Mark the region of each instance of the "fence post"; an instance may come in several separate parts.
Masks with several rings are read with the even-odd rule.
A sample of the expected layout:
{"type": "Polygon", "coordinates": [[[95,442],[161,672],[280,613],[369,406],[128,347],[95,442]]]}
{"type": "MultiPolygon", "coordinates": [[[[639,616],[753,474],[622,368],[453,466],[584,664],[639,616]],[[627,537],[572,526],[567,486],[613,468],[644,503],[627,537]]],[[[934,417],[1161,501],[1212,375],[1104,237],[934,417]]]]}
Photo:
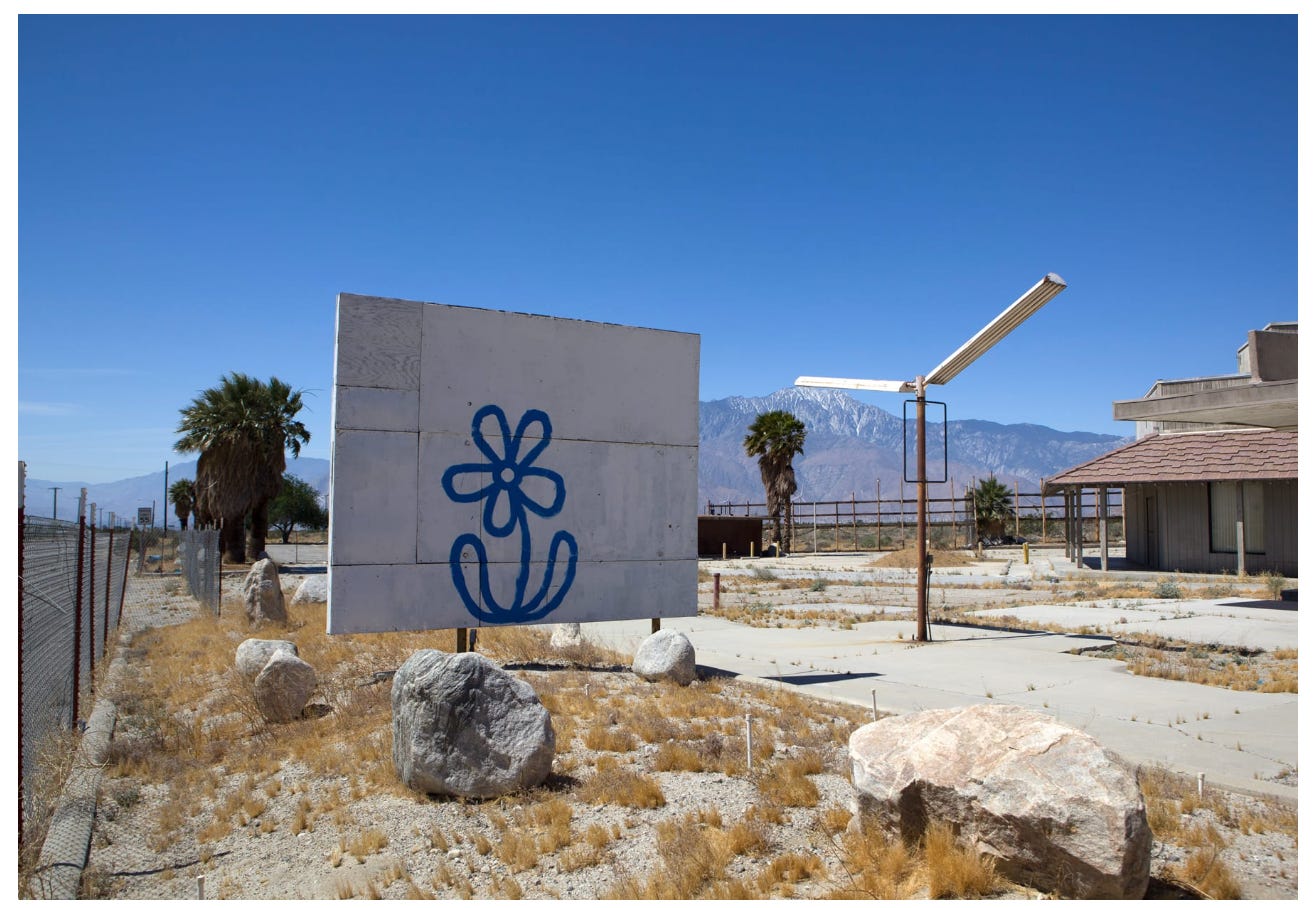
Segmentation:
{"type": "Polygon", "coordinates": [[[882,551],[882,542],[881,535],[882,531],[881,510],[881,502],[880,479],[877,477],[876,484],[876,552],[882,551]]]}
{"type": "Polygon", "coordinates": [[[901,474],[900,483],[900,505],[899,512],[900,534],[900,549],[904,548],[906,544],[905,533],[905,494],[904,481],[901,474]]]}
{"type": "Polygon", "coordinates": [[[96,626],[95,581],[95,545],[96,533],[95,524],[96,504],[90,504],[89,535],[90,556],[88,560],[88,596],[89,632],[88,636],[89,660],[89,675],[90,691],[94,696],[95,690],[95,679],[94,675],[96,662],[95,633],[96,626]]]}
{"type": "Polygon", "coordinates": [[[69,726],[70,730],[75,729],[79,711],[79,699],[82,623],[83,576],[85,550],[85,518],[86,488],[81,488],[78,506],[78,535],[76,565],[73,671],[72,711],[69,726]]]}
{"type": "Polygon", "coordinates": [[[105,583],[105,594],[104,598],[105,606],[102,653],[107,652],[108,640],[108,631],[111,595],[113,560],[114,529],[111,524],[109,531],[107,550],[107,557],[105,569],[106,576],[105,583]]]}
{"type": "Polygon", "coordinates": [[[1047,538],[1047,517],[1046,500],[1044,492],[1045,484],[1045,478],[1042,476],[1040,484],[1041,491],[1040,495],[1040,499],[1042,514],[1042,529],[1041,538],[1042,544],[1047,538]]]}
{"type": "Polygon", "coordinates": [[[856,492],[851,492],[851,505],[853,532],[853,551],[858,552],[858,528],[856,508],[856,492]]]}
{"type": "Polygon", "coordinates": [[[18,629],[19,696],[19,730],[18,734],[19,748],[18,775],[18,842],[22,846],[24,829],[23,818],[24,789],[23,784],[24,773],[23,752],[23,678],[24,657],[23,640],[23,609],[25,502],[25,462],[19,460],[18,465],[18,590],[17,608],[19,618],[18,629]]]}
{"type": "Polygon", "coordinates": [[[120,597],[115,625],[117,630],[121,625],[123,606],[126,595],[126,587],[129,570],[131,555],[131,543],[133,535],[133,531],[129,528],[125,550],[123,574],[120,597]]]}
{"type": "Polygon", "coordinates": [[[951,476],[949,483],[950,485],[950,504],[951,518],[952,548],[957,549],[957,509],[955,484],[951,476]]]}
{"type": "Polygon", "coordinates": [[[1020,536],[1020,500],[1018,492],[1018,483],[1015,479],[1014,499],[1015,503],[1015,537],[1020,536]]]}

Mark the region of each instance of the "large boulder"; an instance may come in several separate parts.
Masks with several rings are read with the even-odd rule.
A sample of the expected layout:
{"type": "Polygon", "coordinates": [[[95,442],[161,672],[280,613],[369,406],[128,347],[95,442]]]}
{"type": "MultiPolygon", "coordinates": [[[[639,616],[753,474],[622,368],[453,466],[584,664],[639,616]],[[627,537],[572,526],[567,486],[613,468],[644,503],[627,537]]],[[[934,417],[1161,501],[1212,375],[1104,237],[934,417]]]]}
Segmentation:
{"type": "Polygon", "coordinates": [[[568,649],[583,645],[585,641],[582,634],[580,623],[565,623],[556,625],[550,637],[550,646],[554,649],[568,649]]]}
{"type": "Polygon", "coordinates": [[[327,601],[328,584],[327,575],[323,574],[311,574],[306,576],[291,599],[292,605],[298,605],[310,603],[322,603],[327,601]]]}
{"type": "Polygon", "coordinates": [[[276,649],[256,678],[254,684],[254,698],[265,719],[272,722],[288,722],[300,717],[314,690],[317,680],[313,667],[285,649],[276,649]]]}
{"type": "Polygon", "coordinates": [[[291,641],[258,639],[252,638],[244,641],[236,648],[235,665],[240,675],[248,681],[254,681],[276,651],[285,651],[294,656],[299,655],[296,644],[291,641]]]}
{"type": "Polygon", "coordinates": [[[696,680],[695,652],[691,643],[683,633],[669,629],[663,629],[649,636],[638,648],[632,663],[633,672],[648,681],[669,680],[682,685],[686,685],[696,680]]]}
{"type": "Polygon", "coordinates": [[[449,654],[434,650],[419,650],[403,663],[393,678],[392,696],[394,765],[404,785],[426,793],[486,799],[540,784],[550,773],[556,745],[549,713],[530,686],[476,653],[449,654]]]}
{"type": "Polygon", "coordinates": [[[248,622],[253,625],[267,621],[283,624],[287,621],[286,605],[279,577],[277,563],[266,557],[254,563],[243,583],[242,591],[248,622]]]}
{"type": "Polygon", "coordinates": [[[1085,733],[1065,726],[1044,715],[1016,706],[982,705],[963,708],[925,711],[866,724],[851,735],[849,747],[856,798],[855,821],[914,842],[931,823],[949,823],[963,841],[995,859],[998,871],[1019,882],[1070,897],[1138,899],[1144,896],[1149,878],[1152,840],[1144,800],[1132,770],[1085,733]]]}

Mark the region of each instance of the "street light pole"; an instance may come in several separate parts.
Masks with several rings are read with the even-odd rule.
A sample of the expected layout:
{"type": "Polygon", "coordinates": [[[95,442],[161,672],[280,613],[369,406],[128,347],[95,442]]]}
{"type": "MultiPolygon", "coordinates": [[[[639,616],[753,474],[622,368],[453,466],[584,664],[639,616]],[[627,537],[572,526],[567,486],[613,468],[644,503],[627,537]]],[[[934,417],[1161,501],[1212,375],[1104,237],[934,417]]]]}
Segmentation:
{"type": "Polygon", "coordinates": [[[928,614],[929,573],[928,569],[927,470],[925,376],[918,376],[915,383],[916,398],[917,444],[917,486],[918,490],[917,533],[918,574],[917,583],[917,625],[914,639],[918,642],[927,642],[929,637],[928,614]]]}
{"type": "Polygon", "coordinates": [[[929,641],[928,602],[929,568],[927,546],[928,533],[926,448],[925,389],[927,384],[946,384],[1059,293],[1066,289],[1066,282],[1056,274],[1050,272],[929,373],[911,382],[904,381],[801,376],[795,381],[796,386],[821,387],[901,393],[914,392],[916,397],[917,465],[917,625],[915,640],[923,642],[929,641]]]}

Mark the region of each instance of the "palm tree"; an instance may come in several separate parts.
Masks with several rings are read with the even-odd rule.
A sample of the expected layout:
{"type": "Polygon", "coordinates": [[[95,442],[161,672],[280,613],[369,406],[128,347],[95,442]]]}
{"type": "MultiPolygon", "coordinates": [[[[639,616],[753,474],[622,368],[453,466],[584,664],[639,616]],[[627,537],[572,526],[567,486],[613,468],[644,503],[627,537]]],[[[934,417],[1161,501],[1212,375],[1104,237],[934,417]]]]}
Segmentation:
{"type": "Polygon", "coordinates": [[[1014,514],[1012,493],[993,476],[979,481],[977,485],[968,490],[967,497],[975,512],[975,519],[978,541],[990,538],[998,539],[1004,537],[1004,522],[1014,514]]]}
{"type": "Polygon", "coordinates": [[[762,413],[753,421],[743,441],[744,449],[749,456],[758,458],[759,468],[766,494],[768,511],[773,523],[775,542],[785,554],[789,553],[792,534],[792,497],[798,490],[792,463],[793,458],[803,452],[806,428],[802,421],[787,411],[774,410],[762,413]],[[784,517],[784,525],[782,529],[782,512],[784,517]]]}
{"type": "Polygon", "coordinates": [[[195,510],[195,487],[192,480],[184,479],[179,479],[168,488],[168,498],[175,508],[175,513],[180,522],[180,529],[186,530],[188,517],[195,510]]]}
{"type": "Polygon", "coordinates": [[[301,394],[274,377],[267,383],[235,371],[221,379],[220,384],[201,393],[182,411],[175,448],[178,452],[200,452],[195,483],[195,504],[198,520],[221,521],[221,547],[230,563],[244,563],[248,548],[255,556],[263,552],[268,529],[267,504],[281,490],[286,448],[296,457],[311,435],[296,416],[301,408],[301,394]],[[249,518],[250,538],[243,539],[243,526],[249,518]]]}

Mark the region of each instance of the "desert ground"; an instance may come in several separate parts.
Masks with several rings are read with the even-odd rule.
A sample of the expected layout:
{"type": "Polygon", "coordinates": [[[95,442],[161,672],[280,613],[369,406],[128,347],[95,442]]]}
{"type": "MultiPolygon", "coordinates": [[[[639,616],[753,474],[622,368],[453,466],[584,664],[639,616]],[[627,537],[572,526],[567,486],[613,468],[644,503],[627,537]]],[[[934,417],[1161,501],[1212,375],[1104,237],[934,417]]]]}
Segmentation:
{"type": "MultiPolygon", "coordinates": [[[[543,629],[511,628],[481,631],[477,649],[530,683],[552,714],[557,750],[552,773],[540,789],[486,801],[434,798],[411,792],[398,782],[391,764],[390,673],[418,648],[453,649],[453,632],[326,636],[323,603],[293,604],[288,628],[248,630],[232,576],[219,618],[198,607],[171,575],[131,577],[118,659],[98,691],[115,702],[119,713],[101,788],[82,895],[94,898],[812,898],[1044,897],[1000,878],[986,861],[948,841],[929,839],[916,847],[860,836],[849,828],[852,795],[846,749],[849,734],[873,718],[871,703],[836,686],[816,697],[814,664],[764,681],[743,667],[719,668],[700,655],[700,680],[687,687],[641,681],[627,670],[634,640],[605,625],[587,625],[587,644],[554,652],[543,629]],[[280,725],[265,723],[232,668],[235,646],[249,636],[290,638],[320,675],[316,694],[301,721],[280,725]],[[752,767],[745,738],[752,726],[752,767]]],[[[1298,881],[1295,767],[1243,786],[1198,785],[1194,774],[1168,762],[1137,761],[1154,837],[1152,897],[1296,898],[1298,881]]],[[[826,632],[835,641],[873,631],[916,656],[903,637],[911,586],[897,574],[833,569],[836,563],[785,559],[769,564],[707,565],[700,575],[700,625],[729,632],[826,632]],[[721,570],[719,608],[713,609],[713,566],[721,570]]],[[[1113,645],[1073,659],[1118,660],[1148,682],[1288,699],[1295,694],[1296,646],[1240,652],[1084,625],[1046,631],[1082,643],[1103,635],[1113,645]]],[[[942,583],[938,628],[1026,626],[1027,608],[1119,599],[1113,622],[1157,601],[1155,583],[1024,583],[990,580],[988,568],[965,556],[959,581],[942,583]]],[[[1188,605],[1196,595],[1260,596],[1263,581],[1235,579],[1177,590],[1188,605]]],[[[39,896],[41,874],[29,866],[19,885],[39,896]]],[[[304,577],[285,573],[284,590],[290,601],[304,577]]]]}

